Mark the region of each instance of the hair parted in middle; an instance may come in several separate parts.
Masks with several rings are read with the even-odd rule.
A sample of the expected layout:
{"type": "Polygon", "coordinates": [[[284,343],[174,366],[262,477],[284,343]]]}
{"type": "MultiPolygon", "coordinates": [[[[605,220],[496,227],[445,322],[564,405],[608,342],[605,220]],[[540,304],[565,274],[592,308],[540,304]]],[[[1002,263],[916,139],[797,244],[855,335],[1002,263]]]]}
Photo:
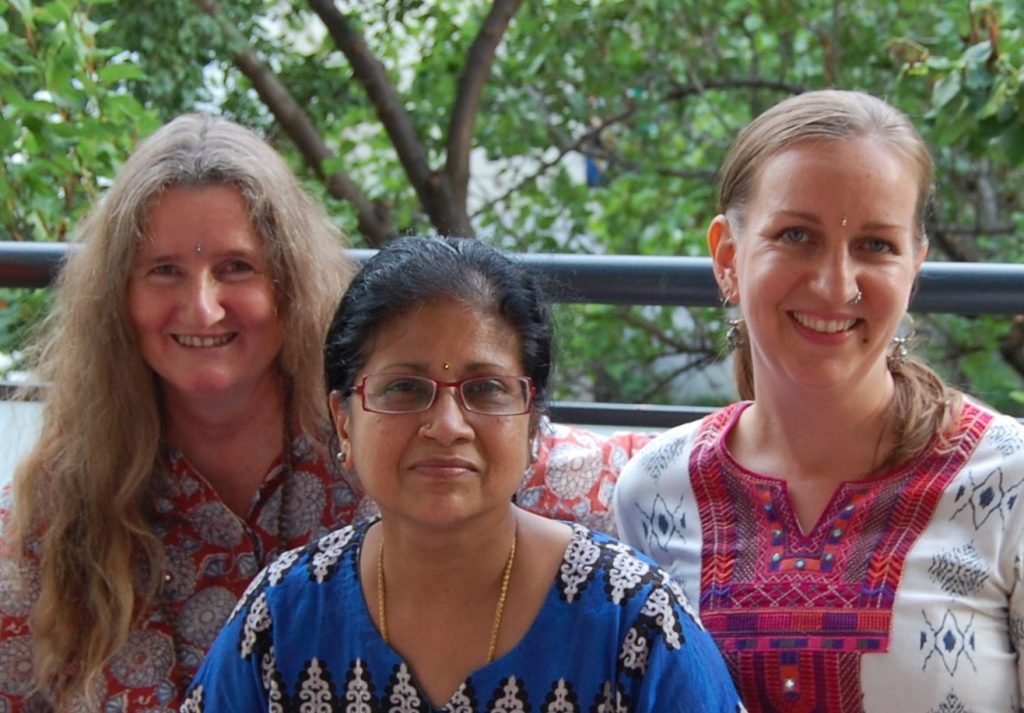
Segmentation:
{"type": "Polygon", "coordinates": [[[441,298],[449,297],[504,320],[517,335],[524,374],[532,379],[537,392],[532,411],[536,417],[543,409],[551,363],[553,335],[549,305],[536,278],[512,258],[476,239],[430,236],[399,238],[388,244],[370,259],[355,277],[337,309],[329,329],[324,350],[325,381],[328,394],[333,391],[345,394],[354,385],[359,371],[370,357],[375,335],[387,322],[441,298]]]}
{"type": "Polygon", "coordinates": [[[344,252],[341,234],[300,184],[282,157],[254,132],[226,119],[195,113],[179,116],[142,141],[123,166],[104,198],[82,221],[75,235],[79,242],[57,280],[55,307],[42,325],[29,365],[40,381],[49,382],[40,439],[14,472],[15,496],[9,546],[19,552],[29,539],[42,536],[40,593],[33,620],[35,675],[41,689],[60,709],[68,699],[84,695],[110,655],[125,643],[132,623],[159,589],[164,556],[162,544],[145,517],[154,473],[158,468],[163,425],[158,380],[141,356],[128,307],[129,280],[139,247],[145,239],[150,208],[166,188],[234,185],[241,192],[265,253],[286,338],[278,362],[292,396],[294,424],[323,447],[332,429],[322,397],[322,341],[331,312],[354,270],[344,252]]]}

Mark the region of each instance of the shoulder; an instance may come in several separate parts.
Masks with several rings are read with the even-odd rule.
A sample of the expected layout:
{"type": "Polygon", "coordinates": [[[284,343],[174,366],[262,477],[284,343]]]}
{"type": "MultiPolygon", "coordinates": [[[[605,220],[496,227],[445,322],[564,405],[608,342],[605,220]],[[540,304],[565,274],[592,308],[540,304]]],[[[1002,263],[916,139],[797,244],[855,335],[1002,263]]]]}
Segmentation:
{"type": "Polygon", "coordinates": [[[244,612],[249,612],[256,607],[266,607],[270,599],[302,597],[307,590],[332,580],[344,566],[354,567],[359,547],[369,523],[364,523],[357,525],[350,525],[333,531],[307,545],[284,552],[273,562],[262,570],[249,585],[228,619],[229,624],[244,612]]]}
{"type": "Polygon", "coordinates": [[[997,412],[969,401],[965,401],[963,412],[960,419],[959,434],[969,433],[973,430],[984,430],[982,445],[993,448],[1007,458],[1024,458],[1024,424],[1014,417],[997,412]]]}
{"type": "Polygon", "coordinates": [[[643,554],[626,544],[606,534],[575,525],[573,536],[567,549],[558,579],[559,595],[567,601],[588,596],[610,607],[619,608],[627,619],[641,618],[654,614],[663,616],[671,610],[673,619],[678,622],[681,616],[700,628],[698,615],[679,586],[668,573],[643,554]]]}
{"type": "MultiPolygon", "coordinates": [[[[747,404],[737,402],[701,419],[676,426],[658,435],[633,457],[624,469],[619,485],[623,493],[630,492],[633,488],[642,487],[641,483],[660,480],[663,475],[669,472],[686,471],[689,456],[698,441],[714,443],[730,428],[747,404]]],[[[618,491],[616,498],[621,499],[618,491]]]]}
{"type": "Polygon", "coordinates": [[[639,466],[656,467],[658,463],[673,459],[682,453],[687,453],[698,441],[706,443],[715,443],[733,427],[742,412],[749,406],[751,402],[738,402],[725,407],[700,419],[677,426],[662,433],[644,448],[634,460],[639,466]]]}
{"type": "Polygon", "coordinates": [[[949,468],[958,470],[956,478],[972,477],[976,479],[980,472],[1000,471],[1007,478],[1019,479],[1024,473],[1024,425],[1015,418],[995,411],[975,402],[965,399],[962,410],[951,432],[942,439],[936,439],[931,450],[922,456],[943,463],[949,468]]]}

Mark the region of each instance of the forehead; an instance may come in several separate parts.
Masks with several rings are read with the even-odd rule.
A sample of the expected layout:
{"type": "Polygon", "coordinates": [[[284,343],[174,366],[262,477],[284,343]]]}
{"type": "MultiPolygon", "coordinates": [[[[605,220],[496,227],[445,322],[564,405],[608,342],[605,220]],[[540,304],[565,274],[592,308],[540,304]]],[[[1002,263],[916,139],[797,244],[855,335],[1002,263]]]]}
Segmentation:
{"type": "Polygon", "coordinates": [[[886,142],[876,137],[862,137],[854,139],[804,142],[792,145],[765,160],[756,179],[753,201],[803,200],[826,206],[853,197],[866,205],[912,216],[916,205],[919,177],[911,160],[886,142]]]}
{"type": "Polygon", "coordinates": [[[243,249],[263,252],[263,241],[252,222],[248,204],[239,188],[232,184],[199,187],[177,186],[168,187],[155,196],[147,207],[140,250],[149,251],[185,246],[190,248],[200,242],[206,250],[218,247],[238,250],[243,249]]]}
{"type": "Polygon", "coordinates": [[[495,311],[476,304],[444,296],[414,307],[384,321],[377,327],[368,343],[367,363],[378,361],[399,361],[431,363],[438,360],[451,362],[504,364],[510,366],[518,366],[520,361],[520,338],[514,327],[495,311]]]}

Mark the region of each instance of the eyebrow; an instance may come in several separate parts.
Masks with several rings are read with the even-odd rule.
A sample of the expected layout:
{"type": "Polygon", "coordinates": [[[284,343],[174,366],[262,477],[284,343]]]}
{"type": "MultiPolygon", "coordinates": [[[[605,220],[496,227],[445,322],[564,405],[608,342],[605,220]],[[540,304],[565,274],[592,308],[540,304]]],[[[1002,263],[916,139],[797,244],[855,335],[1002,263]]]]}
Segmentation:
{"type": "MultiPolygon", "coordinates": [[[[474,362],[466,365],[466,371],[476,374],[489,374],[497,372],[503,372],[509,369],[515,369],[515,365],[505,365],[494,362],[474,362]]],[[[430,371],[430,365],[426,363],[400,362],[396,363],[392,363],[382,367],[378,373],[395,373],[391,370],[407,370],[419,374],[424,374],[430,371]]]]}
{"type": "Polygon", "coordinates": [[[820,226],[822,222],[815,214],[802,211],[792,210],[780,210],[773,212],[770,216],[771,219],[776,219],[780,217],[784,217],[797,218],[820,226]]]}
{"type": "MultiPolygon", "coordinates": [[[[151,256],[145,254],[145,248],[140,248],[136,254],[136,261],[140,264],[157,264],[182,260],[191,255],[191,251],[187,250],[180,252],[170,252],[155,254],[151,256]]],[[[258,250],[249,249],[229,248],[224,253],[212,252],[219,259],[244,259],[254,262],[267,263],[265,256],[260,256],[258,250]]]]}
{"type": "MultiPolygon", "coordinates": [[[[786,217],[797,218],[819,226],[824,224],[822,220],[815,214],[797,210],[780,210],[771,214],[771,219],[776,219],[780,217],[786,217]]],[[[904,228],[897,224],[877,221],[870,221],[856,227],[861,230],[900,230],[904,228]]]]}

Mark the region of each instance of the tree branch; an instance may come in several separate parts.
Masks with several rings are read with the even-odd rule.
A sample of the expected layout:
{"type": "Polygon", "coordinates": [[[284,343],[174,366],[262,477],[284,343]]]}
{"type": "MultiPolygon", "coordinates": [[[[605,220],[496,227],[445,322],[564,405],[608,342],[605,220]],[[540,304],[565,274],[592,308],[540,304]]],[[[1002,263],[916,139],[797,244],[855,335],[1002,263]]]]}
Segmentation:
{"type": "Polygon", "coordinates": [[[434,174],[429,164],[424,146],[394,89],[382,64],[369,51],[364,37],[352,24],[349,17],[338,10],[332,0],[308,0],[310,6],[320,18],[338,48],[346,57],[356,78],[363,87],[390,139],[400,161],[423,206],[438,229],[450,219],[445,211],[438,212],[436,198],[448,192],[443,180],[434,174]]]}
{"type": "Polygon", "coordinates": [[[688,84],[674,83],[672,88],[666,94],[666,99],[673,100],[679,100],[711,90],[752,89],[768,89],[793,94],[798,94],[807,90],[803,86],[786,82],[755,77],[742,77],[738,78],[726,77],[721,77],[688,84]]]}
{"type": "Polygon", "coordinates": [[[713,356],[714,348],[707,345],[694,346],[683,340],[674,339],[671,335],[647,320],[635,314],[629,308],[623,308],[616,311],[619,318],[626,324],[634,327],[671,349],[674,353],[692,355],[703,357],[713,355],[708,358],[718,358],[713,356]]]}
{"type": "Polygon", "coordinates": [[[719,360],[717,357],[710,355],[704,355],[696,360],[685,364],[657,377],[649,388],[640,395],[638,400],[642,403],[651,401],[656,395],[660,393],[676,379],[686,373],[705,369],[719,360]]]}
{"type": "Polygon", "coordinates": [[[495,0],[468,53],[463,71],[459,81],[450,119],[447,144],[446,173],[450,182],[453,198],[462,213],[466,213],[469,172],[469,160],[475,123],[485,86],[499,45],[514,15],[522,4],[522,0],[495,0]]]}
{"type": "Polygon", "coordinates": [[[981,261],[982,257],[973,242],[965,239],[954,232],[946,230],[940,226],[929,224],[926,228],[930,243],[946,254],[949,259],[959,262],[976,262],[981,261]]]}
{"type": "Polygon", "coordinates": [[[193,0],[202,11],[217,21],[227,35],[233,61],[240,71],[250,80],[260,97],[281,126],[298,148],[304,159],[332,196],[348,202],[355,208],[360,231],[371,245],[382,245],[394,232],[389,220],[381,214],[344,172],[338,171],[326,174],[323,167],[324,161],[334,156],[307,114],[273,72],[261,61],[236,28],[224,19],[215,0],[193,0]]]}
{"type": "Polygon", "coordinates": [[[540,161],[538,167],[515,185],[510,188],[497,197],[489,201],[474,213],[474,217],[480,215],[494,206],[504,202],[511,195],[528,183],[537,179],[559,163],[567,154],[575,151],[583,153],[582,147],[589,142],[595,142],[596,137],[608,126],[629,116],[634,112],[634,108],[631,104],[625,109],[599,122],[576,138],[561,144],[555,138],[555,147],[558,151],[557,155],[547,160],[540,161]]]}

